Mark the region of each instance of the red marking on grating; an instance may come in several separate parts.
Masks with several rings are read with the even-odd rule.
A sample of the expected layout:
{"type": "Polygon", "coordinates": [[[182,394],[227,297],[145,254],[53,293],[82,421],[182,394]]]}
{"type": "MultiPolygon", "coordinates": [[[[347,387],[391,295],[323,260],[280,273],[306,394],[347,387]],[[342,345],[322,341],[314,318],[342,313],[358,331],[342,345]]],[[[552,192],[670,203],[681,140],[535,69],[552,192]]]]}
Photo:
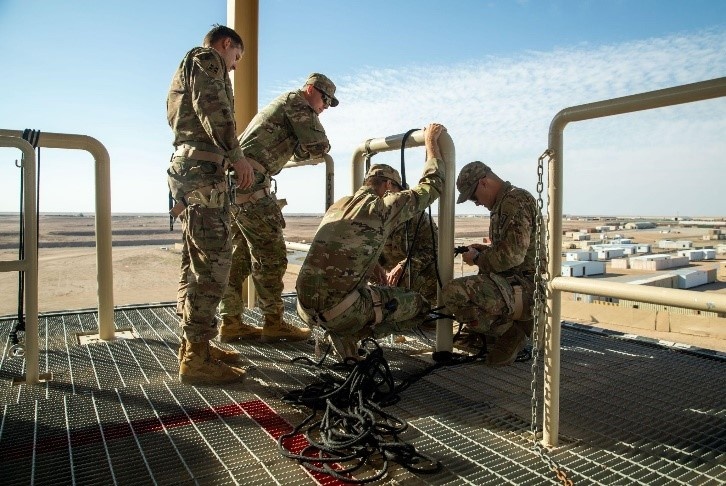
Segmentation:
{"type": "MultiPolygon", "coordinates": [[[[165,429],[188,426],[192,424],[215,420],[219,417],[226,418],[247,414],[275,440],[294,429],[261,399],[247,402],[232,403],[211,408],[153,418],[142,419],[130,422],[102,424],[103,435],[97,426],[71,430],[67,433],[46,436],[42,433],[35,447],[35,455],[51,453],[100,442],[126,438],[135,435],[159,432],[165,429]]],[[[30,458],[33,454],[33,440],[23,442],[7,441],[0,442],[0,457],[14,459],[30,458]]],[[[303,434],[297,434],[284,442],[286,449],[295,454],[299,454],[309,443],[303,434]]],[[[340,485],[349,484],[325,474],[313,471],[308,472],[322,485],[340,485]]]]}
{"type": "MultiPolygon", "coordinates": [[[[283,435],[292,431],[293,427],[283,419],[272,409],[267,404],[260,400],[238,403],[241,408],[277,441],[283,435]]],[[[283,445],[290,452],[294,454],[300,454],[302,450],[310,444],[303,434],[299,433],[284,441],[283,445]]],[[[350,484],[323,473],[307,470],[321,485],[341,485],[350,484]]],[[[338,469],[337,464],[328,464],[331,468],[338,469]]],[[[318,467],[322,464],[314,464],[318,467]]]]}

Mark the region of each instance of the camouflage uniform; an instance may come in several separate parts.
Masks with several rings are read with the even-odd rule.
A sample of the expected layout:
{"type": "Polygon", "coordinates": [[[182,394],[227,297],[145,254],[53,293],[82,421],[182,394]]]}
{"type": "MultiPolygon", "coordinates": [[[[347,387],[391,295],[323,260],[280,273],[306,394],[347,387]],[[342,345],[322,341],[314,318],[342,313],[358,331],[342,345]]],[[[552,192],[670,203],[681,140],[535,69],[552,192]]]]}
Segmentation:
{"type": "Polygon", "coordinates": [[[181,284],[180,291],[183,295],[182,325],[186,339],[191,342],[206,342],[217,335],[215,312],[227,282],[231,257],[231,248],[229,240],[229,206],[223,193],[225,177],[223,164],[197,158],[194,152],[215,155],[221,159],[238,160],[244,155],[236,140],[232,87],[224,59],[215,49],[198,47],[188,52],[173,77],[167,100],[167,117],[174,134],[174,145],[177,149],[168,169],[168,184],[175,201],[188,204],[181,214],[183,242],[181,275],[186,281],[186,291],[181,284]],[[197,190],[209,196],[209,204],[189,195],[197,190]],[[209,192],[215,187],[214,195],[209,192]]]}
{"type": "Polygon", "coordinates": [[[418,325],[431,307],[419,293],[400,288],[368,285],[387,238],[397,226],[422,211],[439,197],[443,184],[443,170],[438,159],[432,158],[426,162],[423,175],[415,188],[398,192],[388,192],[380,198],[372,187],[363,186],[354,195],[341,198],[328,209],[317,231],[307,256],[301,268],[296,284],[299,316],[310,325],[318,324],[332,333],[345,336],[358,336],[362,332],[368,332],[367,326],[376,322],[376,311],[382,311],[382,321],[373,328],[373,336],[378,337],[418,325]],[[337,306],[344,307],[345,298],[356,300],[338,315],[326,320],[324,315],[337,306]],[[374,309],[374,301],[380,295],[379,307],[374,309]]]}
{"type": "MultiPolygon", "coordinates": [[[[537,203],[528,191],[512,186],[509,182],[505,182],[491,210],[489,235],[492,242],[490,246],[482,250],[476,260],[479,270],[477,275],[457,278],[445,285],[442,291],[442,299],[448,311],[454,314],[459,322],[470,323],[477,321],[475,326],[468,326],[471,331],[500,336],[511,326],[514,312],[514,295],[513,286],[521,285],[524,299],[529,299],[533,292],[533,279],[535,267],[537,203]]],[[[527,320],[529,315],[524,315],[522,320],[527,320]]]]}
{"type": "Polygon", "coordinates": [[[434,303],[437,299],[436,253],[438,246],[438,228],[425,210],[415,215],[411,220],[399,225],[391,234],[384,246],[379,262],[384,269],[388,272],[399,264],[405,264],[409,246],[413,245],[410,263],[410,273],[407,268],[401,278],[399,286],[411,289],[422,294],[429,302],[434,303]],[[411,277],[409,286],[409,272],[411,277]]]}
{"type": "Polygon", "coordinates": [[[301,90],[283,93],[255,116],[239,139],[239,144],[246,156],[255,160],[262,168],[255,168],[255,183],[243,192],[237,191],[238,201],[256,193],[261,196],[245,202],[240,202],[233,207],[234,226],[232,230],[232,267],[229,282],[220,305],[220,315],[225,316],[236,316],[242,314],[244,307],[241,295],[243,282],[251,274],[258,296],[260,309],[264,315],[282,317],[284,307],[281,295],[284,287],[283,279],[287,266],[287,256],[283,235],[285,221],[274,194],[270,194],[270,176],[278,174],[289,159],[302,160],[320,157],[329,151],[330,147],[325,131],[317,115],[306,100],[301,90]]]}

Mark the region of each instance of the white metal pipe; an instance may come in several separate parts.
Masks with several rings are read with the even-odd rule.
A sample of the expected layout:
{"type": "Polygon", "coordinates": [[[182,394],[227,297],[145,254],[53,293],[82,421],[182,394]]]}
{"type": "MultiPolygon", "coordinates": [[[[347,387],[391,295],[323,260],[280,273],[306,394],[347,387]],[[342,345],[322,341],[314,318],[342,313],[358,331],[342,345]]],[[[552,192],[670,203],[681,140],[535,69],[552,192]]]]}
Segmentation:
{"type": "Polygon", "coordinates": [[[289,168],[313,165],[317,165],[324,162],[326,166],[325,206],[326,211],[331,206],[334,201],[334,159],[328,154],[324,154],[323,156],[315,159],[302,161],[290,160],[285,164],[284,168],[289,168]]]}
{"type": "MultiPolygon", "coordinates": [[[[454,186],[456,175],[455,149],[451,136],[445,130],[440,136],[438,142],[444,164],[444,188],[439,201],[438,224],[438,264],[442,285],[448,283],[453,278],[453,254],[450,250],[454,247],[454,186]]],[[[400,150],[404,133],[392,136],[370,140],[359,145],[354,152],[351,163],[351,194],[355,193],[363,184],[365,167],[365,155],[368,149],[375,153],[384,152],[394,150],[400,150]]],[[[450,319],[439,319],[437,325],[436,351],[451,351],[453,347],[453,334],[452,323],[450,319]]],[[[410,135],[405,146],[415,147],[424,145],[424,130],[417,130],[410,135]]],[[[441,298],[439,293],[439,306],[441,303],[441,298]]]]}
{"type": "Polygon", "coordinates": [[[290,250],[300,251],[307,252],[310,250],[311,245],[309,244],[300,243],[294,242],[290,242],[286,241],[285,244],[287,249],[290,250]]]}
{"type": "MultiPolygon", "coordinates": [[[[548,258],[548,271],[552,279],[548,304],[550,311],[547,323],[544,368],[544,379],[543,444],[556,447],[558,441],[559,419],[560,341],[561,291],[563,286],[573,287],[571,282],[555,276],[560,274],[561,260],[561,243],[564,152],[563,147],[563,132],[568,123],[578,121],[663,107],[726,96],[726,76],[716,79],[659,90],[567,108],[560,111],[551,121],[549,133],[549,147],[553,152],[549,170],[549,180],[548,231],[549,237],[548,258]]],[[[618,294],[616,289],[625,290],[614,283],[602,282],[606,286],[614,285],[611,296],[627,298],[634,293],[632,287],[628,285],[626,294],[618,294]]],[[[678,293],[674,298],[681,298],[678,293]]]]}
{"type": "MultiPolygon", "coordinates": [[[[23,172],[24,237],[23,246],[24,255],[17,270],[24,271],[25,323],[25,365],[26,369],[25,382],[29,384],[39,384],[38,315],[38,295],[37,214],[36,175],[36,161],[34,149],[26,140],[15,136],[0,135],[0,146],[17,148],[23,153],[23,172]]],[[[1,269],[1,271],[14,271],[10,270],[1,269]]]]}
{"type": "Polygon", "coordinates": [[[607,297],[624,298],[635,301],[651,303],[705,311],[726,313],[726,295],[712,292],[698,292],[687,290],[646,286],[615,282],[610,282],[600,279],[592,279],[569,277],[555,277],[551,282],[552,288],[562,291],[571,292],[578,292],[587,294],[607,297]]]}
{"type": "MultiPolygon", "coordinates": [[[[38,143],[39,147],[85,150],[93,156],[95,163],[95,213],[98,301],[99,338],[105,340],[112,340],[115,334],[114,319],[112,248],[111,211],[110,158],[107,150],[99,141],[94,138],[84,135],[65,134],[41,132],[38,143]]],[[[0,135],[15,137],[22,137],[22,131],[0,129],[0,135]]]]}

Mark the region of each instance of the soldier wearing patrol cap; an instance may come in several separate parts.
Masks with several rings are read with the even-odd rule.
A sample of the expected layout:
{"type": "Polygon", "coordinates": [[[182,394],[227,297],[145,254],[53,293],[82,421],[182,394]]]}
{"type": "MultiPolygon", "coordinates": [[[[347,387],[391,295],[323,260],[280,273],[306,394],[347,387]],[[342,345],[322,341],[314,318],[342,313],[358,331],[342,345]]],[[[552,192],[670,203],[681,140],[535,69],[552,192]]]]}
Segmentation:
{"type": "Polygon", "coordinates": [[[451,313],[472,332],[496,337],[494,345],[487,355],[486,363],[495,366],[511,365],[525,345],[527,336],[531,335],[533,324],[531,310],[534,281],[536,242],[536,220],[538,212],[536,201],[528,191],[516,187],[498,177],[489,166],[477,160],[464,166],[460,172],[456,182],[459,193],[457,203],[471,201],[490,210],[489,245],[475,244],[469,246],[469,251],[461,255],[464,262],[478,267],[478,274],[455,279],[445,285],[442,291],[443,302],[451,313]]]}
{"type": "Polygon", "coordinates": [[[301,89],[282,94],[259,112],[251,121],[239,139],[239,146],[254,169],[254,182],[249,188],[237,191],[232,206],[232,265],[227,287],[219,307],[222,318],[219,339],[226,343],[238,340],[260,339],[266,342],[306,340],[310,334],[310,329],[301,329],[284,321],[282,296],[284,275],[287,267],[287,254],[283,236],[285,222],[275,194],[271,189],[272,177],[278,174],[290,159],[303,160],[321,157],[329,151],[330,145],[319,116],[324,110],[339,103],[335,96],[336,86],[327,76],[312,72],[301,89]],[[264,318],[264,324],[261,329],[244,322],[242,318],[244,307],[241,294],[244,280],[250,275],[257,291],[259,306],[264,318]]]}
{"type": "Polygon", "coordinates": [[[380,337],[418,325],[426,318],[431,305],[419,293],[400,288],[369,284],[386,240],[393,229],[427,207],[439,197],[443,187],[444,169],[438,142],[439,135],[446,129],[441,125],[434,123],[426,127],[424,134],[427,158],[422,176],[415,188],[393,192],[391,188],[402,183],[392,167],[381,164],[371,167],[363,186],[353,195],[338,200],[327,210],[313,240],[296,282],[298,314],[309,325],[320,325],[328,332],[338,353],[345,359],[357,357],[357,341],[364,337],[380,337]]]}
{"type": "MultiPolygon", "coordinates": [[[[437,280],[435,263],[436,255],[438,227],[424,210],[415,215],[408,221],[399,224],[391,233],[385,243],[379,260],[379,264],[374,271],[374,281],[383,285],[403,287],[421,293],[428,302],[435,302],[437,297],[437,280]]],[[[403,190],[402,181],[398,171],[386,164],[377,164],[370,167],[365,180],[375,177],[380,177],[393,181],[386,189],[391,192],[398,192],[403,190]]]]}

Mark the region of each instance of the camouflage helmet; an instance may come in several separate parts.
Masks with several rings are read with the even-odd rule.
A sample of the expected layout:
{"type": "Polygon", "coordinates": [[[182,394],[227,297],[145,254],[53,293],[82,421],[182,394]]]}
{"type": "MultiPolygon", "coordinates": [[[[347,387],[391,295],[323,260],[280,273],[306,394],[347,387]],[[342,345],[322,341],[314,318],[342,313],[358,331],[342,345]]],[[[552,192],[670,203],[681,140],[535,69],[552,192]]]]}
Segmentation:
{"type": "Polygon", "coordinates": [[[480,179],[492,172],[489,166],[479,161],[475,161],[467,164],[462,168],[458,176],[456,183],[457,188],[460,193],[457,200],[457,204],[463,203],[471,198],[475,191],[480,179]]]}
{"type": "Polygon", "coordinates": [[[372,177],[377,176],[385,178],[393,181],[402,189],[402,180],[400,175],[398,171],[392,167],[386,164],[373,164],[365,176],[364,180],[367,180],[372,177]]]}
{"type": "Polygon", "coordinates": [[[336,89],[335,84],[325,75],[318,73],[311,73],[306,81],[305,85],[311,85],[329,97],[331,101],[330,106],[334,107],[338,105],[339,103],[338,99],[334,96],[336,89]]]}

